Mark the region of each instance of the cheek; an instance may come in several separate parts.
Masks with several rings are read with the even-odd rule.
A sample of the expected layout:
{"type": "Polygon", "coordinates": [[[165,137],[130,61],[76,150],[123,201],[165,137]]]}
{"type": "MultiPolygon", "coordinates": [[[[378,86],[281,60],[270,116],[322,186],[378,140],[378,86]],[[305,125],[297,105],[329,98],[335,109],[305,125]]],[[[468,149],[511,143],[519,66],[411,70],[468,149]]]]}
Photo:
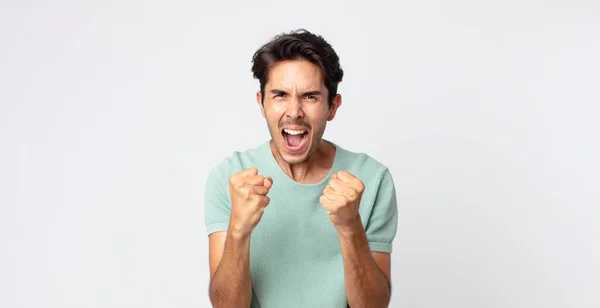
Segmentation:
{"type": "Polygon", "coordinates": [[[269,122],[278,122],[279,120],[283,115],[285,111],[280,105],[276,105],[274,104],[265,109],[265,113],[266,117],[269,122]]]}
{"type": "Polygon", "coordinates": [[[315,108],[310,110],[307,114],[313,122],[317,123],[326,122],[327,119],[329,115],[329,109],[320,107],[319,108],[315,108]]]}

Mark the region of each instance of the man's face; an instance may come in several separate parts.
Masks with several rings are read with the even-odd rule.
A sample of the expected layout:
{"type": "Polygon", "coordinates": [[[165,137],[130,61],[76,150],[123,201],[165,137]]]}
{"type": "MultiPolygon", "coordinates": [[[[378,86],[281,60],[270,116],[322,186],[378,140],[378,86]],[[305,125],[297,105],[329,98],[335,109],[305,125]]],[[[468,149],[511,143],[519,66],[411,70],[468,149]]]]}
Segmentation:
{"type": "Polygon", "coordinates": [[[333,105],[330,109],[327,99],[328,91],[324,84],[324,79],[319,67],[307,61],[295,60],[279,62],[272,66],[269,72],[269,78],[264,90],[264,104],[261,104],[261,93],[257,92],[257,100],[261,108],[262,115],[266,120],[270,134],[280,157],[289,164],[295,164],[303,162],[316,150],[324,133],[327,121],[331,121],[334,117],[337,109],[341,103],[341,98],[338,94],[333,101],[333,105]]]}

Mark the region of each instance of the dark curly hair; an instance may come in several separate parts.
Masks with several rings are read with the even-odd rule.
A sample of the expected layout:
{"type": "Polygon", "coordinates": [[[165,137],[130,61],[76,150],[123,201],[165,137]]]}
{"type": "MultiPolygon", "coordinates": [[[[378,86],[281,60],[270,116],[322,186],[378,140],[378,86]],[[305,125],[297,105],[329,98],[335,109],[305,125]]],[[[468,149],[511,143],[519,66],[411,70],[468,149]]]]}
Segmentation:
{"type": "Polygon", "coordinates": [[[343,75],[343,71],[339,63],[339,57],[329,43],[322,37],[312,33],[304,29],[299,29],[288,33],[283,33],[276,36],[271,40],[259,48],[254,54],[252,60],[252,71],[254,78],[259,80],[263,103],[264,103],[264,92],[265,86],[268,81],[269,70],[276,62],[287,60],[306,60],[320,67],[324,77],[325,85],[328,90],[328,103],[331,108],[333,99],[337,93],[338,84],[342,81],[343,75]]]}

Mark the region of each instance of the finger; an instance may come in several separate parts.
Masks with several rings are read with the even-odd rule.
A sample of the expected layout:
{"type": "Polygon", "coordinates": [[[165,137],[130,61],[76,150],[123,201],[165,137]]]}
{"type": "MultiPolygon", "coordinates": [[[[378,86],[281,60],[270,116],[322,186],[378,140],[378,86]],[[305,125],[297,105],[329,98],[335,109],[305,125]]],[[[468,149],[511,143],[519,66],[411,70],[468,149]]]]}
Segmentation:
{"type": "Polygon", "coordinates": [[[270,202],[270,198],[267,196],[260,195],[256,195],[257,201],[259,206],[264,207],[266,207],[270,202]]]}
{"type": "Polygon", "coordinates": [[[343,206],[344,202],[344,201],[337,200],[333,200],[329,199],[326,195],[322,195],[319,200],[319,201],[323,207],[328,211],[326,212],[334,212],[341,206],[343,206]]]}
{"type": "Polygon", "coordinates": [[[244,183],[247,185],[258,185],[263,186],[265,179],[265,177],[261,175],[249,175],[244,178],[244,183]]]}
{"type": "Polygon", "coordinates": [[[238,173],[243,177],[247,176],[256,175],[258,174],[258,169],[256,167],[252,167],[241,171],[241,172],[238,173]]]}
{"type": "Polygon", "coordinates": [[[350,199],[346,196],[338,193],[330,189],[325,188],[323,195],[321,197],[323,201],[324,199],[327,203],[326,205],[329,207],[335,207],[346,204],[350,199]]]}
{"type": "Polygon", "coordinates": [[[329,200],[334,201],[339,199],[341,195],[337,192],[332,189],[328,186],[324,189],[323,193],[323,197],[324,196],[329,199],[329,200]]]}
{"type": "Polygon", "coordinates": [[[251,190],[253,194],[265,196],[268,194],[269,190],[269,189],[264,186],[258,185],[256,186],[251,186],[251,190]]]}
{"type": "Polygon", "coordinates": [[[357,177],[346,171],[342,170],[338,172],[338,179],[346,183],[354,190],[360,193],[364,191],[365,187],[364,183],[357,177]]]}
{"type": "Polygon", "coordinates": [[[272,187],[273,183],[273,181],[271,177],[265,177],[264,181],[263,182],[263,186],[267,188],[268,189],[270,189],[272,187]]]}
{"type": "Polygon", "coordinates": [[[346,183],[338,179],[333,179],[328,183],[328,187],[329,187],[334,191],[337,193],[342,194],[343,194],[349,189],[351,189],[351,187],[346,183]]]}
{"type": "Polygon", "coordinates": [[[329,212],[333,207],[333,201],[332,201],[326,197],[328,196],[322,195],[319,199],[320,204],[329,212]]]}
{"type": "Polygon", "coordinates": [[[337,176],[335,177],[340,180],[349,184],[351,184],[355,182],[357,178],[352,174],[344,170],[341,170],[336,173],[337,176]]]}
{"type": "Polygon", "coordinates": [[[352,187],[348,184],[339,180],[334,180],[330,181],[329,186],[333,190],[335,194],[346,197],[349,200],[353,200],[358,196],[358,192],[352,187]]]}

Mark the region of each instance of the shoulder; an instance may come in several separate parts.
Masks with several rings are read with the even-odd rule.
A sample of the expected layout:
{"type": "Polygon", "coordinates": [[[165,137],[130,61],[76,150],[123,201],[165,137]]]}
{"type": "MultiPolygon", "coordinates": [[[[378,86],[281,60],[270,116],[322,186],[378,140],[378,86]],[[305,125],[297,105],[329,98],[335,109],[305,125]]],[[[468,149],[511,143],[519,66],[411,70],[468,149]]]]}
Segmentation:
{"type": "Polygon", "coordinates": [[[359,178],[364,182],[378,182],[385,176],[391,176],[388,166],[373,156],[367,153],[348,149],[349,148],[342,147],[336,144],[336,148],[339,152],[338,157],[338,165],[336,169],[344,170],[353,174],[359,178]]]}
{"type": "Polygon", "coordinates": [[[210,179],[223,178],[228,178],[233,174],[256,165],[258,161],[263,160],[265,156],[264,149],[267,143],[264,143],[249,149],[243,150],[233,150],[230,155],[224,157],[213,165],[210,170],[209,177],[210,179]]]}

